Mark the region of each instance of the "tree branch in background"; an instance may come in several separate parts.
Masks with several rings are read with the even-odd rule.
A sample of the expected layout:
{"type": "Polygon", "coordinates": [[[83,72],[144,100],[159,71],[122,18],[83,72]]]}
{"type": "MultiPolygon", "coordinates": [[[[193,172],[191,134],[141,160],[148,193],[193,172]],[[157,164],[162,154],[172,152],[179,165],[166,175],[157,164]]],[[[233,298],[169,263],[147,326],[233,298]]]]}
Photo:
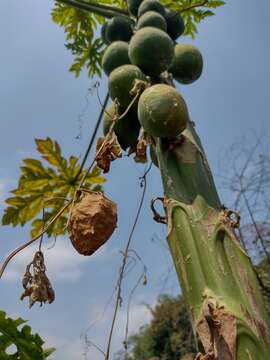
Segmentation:
{"type": "Polygon", "coordinates": [[[235,198],[232,207],[241,212],[242,223],[239,232],[240,238],[242,245],[246,251],[251,257],[255,265],[265,260],[270,266],[270,257],[269,253],[270,247],[270,210],[268,204],[270,200],[268,193],[270,182],[270,175],[267,168],[270,167],[270,159],[266,145],[267,141],[261,136],[257,136],[252,133],[252,139],[245,137],[241,139],[239,143],[233,145],[230,150],[226,155],[231,154],[231,163],[232,172],[227,179],[225,187],[230,191],[235,198]]]}
{"type": "Polygon", "coordinates": [[[255,221],[255,217],[250,205],[247,197],[244,191],[243,194],[243,198],[247,209],[254,228],[256,232],[257,238],[259,240],[263,250],[265,256],[270,266],[270,258],[269,254],[267,250],[267,247],[265,243],[265,240],[262,235],[256,220],[255,221]]]}

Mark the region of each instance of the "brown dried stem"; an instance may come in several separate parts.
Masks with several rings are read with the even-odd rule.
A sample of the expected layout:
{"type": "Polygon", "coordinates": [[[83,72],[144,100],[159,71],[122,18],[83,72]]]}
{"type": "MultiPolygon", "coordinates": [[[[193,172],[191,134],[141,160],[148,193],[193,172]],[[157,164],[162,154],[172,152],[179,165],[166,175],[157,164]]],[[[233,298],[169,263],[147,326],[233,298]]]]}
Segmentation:
{"type": "Polygon", "coordinates": [[[152,161],[149,167],[144,174],[141,179],[141,185],[143,189],[142,195],[132,228],[123,254],[123,259],[119,274],[119,277],[117,283],[117,291],[116,300],[113,317],[110,331],[109,336],[105,360],[109,360],[111,344],[114,328],[119,307],[120,307],[122,299],[121,294],[122,288],[122,284],[124,276],[125,269],[127,262],[129,249],[134,231],[136,227],[141,211],[145,196],[147,184],[146,179],[147,175],[151,169],[152,165],[152,161]]]}
{"type": "Polygon", "coordinates": [[[106,144],[106,139],[108,139],[114,129],[114,127],[117,121],[121,119],[126,115],[137,99],[140,94],[140,90],[138,90],[136,94],[133,98],[132,100],[123,114],[119,117],[118,117],[113,121],[108,133],[106,135],[103,143],[96,154],[95,158],[93,160],[90,164],[78,187],[77,191],[79,191],[83,184],[87,176],[91,170],[95,163],[97,157],[99,156],[103,149],[106,144]]]}
{"type": "Polygon", "coordinates": [[[151,200],[150,206],[153,213],[153,220],[159,223],[166,224],[167,224],[167,217],[165,216],[161,216],[157,211],[155,208],[155,204],[157,200],[158,201],[162,202],[164,208],[164,198],[160,197],[158,197],[156,198],[151,200]]]}
{"type": "Polygon", "coordinates": [[[52,218],[48,224],[44,226],[43,230],[37,235],[30,240],[19,247],[10,253],[5,260],[2,265],[0,271],[0,280],[2,276],[6,268],[6,267],[12,258],[18,254],[21,251],[33,243],[37,240],[44,234],[46,233],[46,232],[50,227],[64,212],[69,206],[71,203],[71,201],[69,201],[65,206],[61,208],[57,214],[52,218]]]}

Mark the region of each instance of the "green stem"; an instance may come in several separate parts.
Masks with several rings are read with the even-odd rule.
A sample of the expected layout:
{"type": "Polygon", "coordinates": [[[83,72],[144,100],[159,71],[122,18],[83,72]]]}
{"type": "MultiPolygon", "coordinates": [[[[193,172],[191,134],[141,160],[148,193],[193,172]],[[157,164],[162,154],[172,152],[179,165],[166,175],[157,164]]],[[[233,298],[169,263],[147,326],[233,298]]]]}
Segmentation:
{"type": "Polygon", "coordinates": [[[105,18],[112,18],[112,17],[121,15],[122,16],[128,16],[128,14],[127,10],[101,4],[88,2],[88,3],[82,1],[74,0],[55,0],[56,2],[65,4],[74,8],[85,11],[93,13],[97,15],[99,15],[105,18]]]}
{"type": "Polygon", "coordinates": [[[206,5],[207,5],[208,1],[209,0],[205,0],[187,7],[180,10],[180,14],[182,12],[189,11],[193,9],[198,7],[202,7],[206,5]]]}
{"type": "Polygon", "coordinates": [[[105,5],[100,3],[95,2],[87,1],[87,3],[83,1],[75,0],[78,2],[84,3],[102,9],[109,10],[114,12],[118,12],[116,13],[124,15],[127,16],[129,16],[128,10],[126,9],[119,8],[114,6],[105,5]]]}
{"type": "Polygon", "coordinates": [[[107,105],[109,100],[109,93],[107,92],[105,99],[103,104],[98,118],[93,132],[92,132],[90,141],[88,147],[84,156],[81,164],[77,174],[76,175],[73,181],[74,184],[76,184],[77,180],[82,172],[94,142],[99,128],[105,111],[107,105]]]}
{"type": "Polygon", "coordinates": [[[199,138],[190,122],[188,127],[177,141],[171,141],[164,139],[157,139],[157,150],[158,160],[163,182],[168,223],[168,241],[185,300],[189,307],[194,330],[197,334],[208,357],[201,355],[197,359],[242,360],[262,360],[267,359],[270,353],[270,323],[256,276],[249,258],[241,247],[233,228],[233,223],[228,216],[226,210],[222,209],[220,201],[206,157],[199,138]]]}

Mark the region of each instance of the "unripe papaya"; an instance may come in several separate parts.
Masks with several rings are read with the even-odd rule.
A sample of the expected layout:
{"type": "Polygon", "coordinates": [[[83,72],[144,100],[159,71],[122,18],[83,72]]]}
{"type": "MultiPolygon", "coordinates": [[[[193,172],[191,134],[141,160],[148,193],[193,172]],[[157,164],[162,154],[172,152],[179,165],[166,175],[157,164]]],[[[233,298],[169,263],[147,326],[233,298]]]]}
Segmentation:
{"type": "Polygon", "coordinates": [[[154,137],[175,137],[181,133],[186,128],[189,117],[187,107],[185,101],[177,90],[171,86],[163,84],[157,84],[145,90],[140,97],[138,105],[138,118],[145,131],[154,137]]]}
{"type": "MultiPolygon", "coordinates": [[[[123,118],[117,121],[114,127],[114,131],[117,137],[119,143],[121,147],[125,150],[129,147],[135,145],[139,135],[141,125],[140,124],[137,117],[137,107],[133,106],[123,118]]],[[[112,124],[112,119],[115,114],[115,107],[113,103],[106,111],[103,120],[103,132],[105,136],[107,134],[112,124]]],[[[125,109],[119,107],[119,115],[124,113],[125,109]]]]}
{"type": "Polygon", "coordinates": [[[143,1],[144,0],[127,0],[129,13],[133,16],[136,17],[138,16],[138,9],[140,5],[143,1]]]}
{"type": "Polygon", "coordinates": [[[174,53],[174,45],[172,39],[168,35],[168,34],[161,30],[153,27],[144,27],[136,32],[136,33],[132,38],[130,42],[129,49],[129,56],[131,63],[139,67],[143,70],[145,74],[152,76],[157,76],[161,73],[168,69],[173,59],[174,53]]]}
{"type": "Polygon", "coordinates": [[[112,42],[120,40],[125,41],[129,41],[133,34],[133,30],[131,21],[127,18],[123,16],[117,16],[112,18],[107,22],[106,31],[106,37],[109,42],[112,42]]]}
{"type": "Polygon", "coordinates": [[[164,17],[158,13],[153,11],[148,11],[140,17],[137,23],[137,29],[140,29],[144,27],[153,27],[158,28],[166,32],[167,30],[167,25],[166,21],[164,17]]]}
{"type": "Polygon", "coordinates": [[[167,22],[167,32],[172,39],[175,40],[184,33],[185,28],[185,24],[183,19],[179,14],[177,11],[173,11],[165,9],[165,18],[167,22]]]}
{"type": "Polygon", "coordinates": [[[201,76],[203,68],[203,58],[198,48],[193,45],[187,44],[177,44],[175,47],[175,55],[173,61],[169,70],[177,81],[183,84],[189,84],[195,81],[201,76]]]}
{"type": "Polygon", "coordinates": [[[155,0],[144,0],[139,7],[138,12],[138,17],[140,17],[145,13],[149,11],[154,11],[162,15],[163,16],[165,16],[165,9],[164,7],[159,1],[155,0]]]}
{"type": "Polygon", "coordinates": [[[131,95],[130,92],[134,85],[136,79],[146,81],[146,78],[142,71],[135,65],[123,65],[118,67],[111,72],[109,78],[109,82],[108,87],[110,96],[112,100],[117,99],[121,106],[125,108],[129,105],[134,97],[134,95],[131,95]]]}
{"type": "Polygon", "coordinates": [[[108,47],[105,51],[102,60],[102,67],[105,73],[109,76],[109,75],[112,71],[118,67],[126,64],[130,64],[130,60],[128,54],[128,43],[126,42],[121,41],[117,41],[115,42],[114,42],[110,45],[108,47]]]}

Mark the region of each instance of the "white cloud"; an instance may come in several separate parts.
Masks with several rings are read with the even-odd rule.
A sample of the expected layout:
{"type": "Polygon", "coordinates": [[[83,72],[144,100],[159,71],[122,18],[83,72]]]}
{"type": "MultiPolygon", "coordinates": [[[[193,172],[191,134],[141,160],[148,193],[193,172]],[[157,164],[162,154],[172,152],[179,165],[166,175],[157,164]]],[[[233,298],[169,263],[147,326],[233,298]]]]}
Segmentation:
{"type": "MultiPolygon", "coordinates": [[[[79,255],[72,246],[68,238],[59,237],[56,242],[55,246],[51,250],[46,250],[46,245],[44,245],[45,263],[46,264],[48,277],[54,279],[54,281],[72,281],[76,280],[82,276],[84,265],[90,260],[85,256],[79,255]]],[[[10,263],[3,276],[3,280],[10,281],[16,281],[21,278],[21,276],[24,271],[27,264],[32,260],[34,251],[32,247],[28,247],[17,255],[10,263]]],[[[91,256],[91,260],[94,261],[109,255],[106,246],[101,247],[94,255],[91,256]]]]}

